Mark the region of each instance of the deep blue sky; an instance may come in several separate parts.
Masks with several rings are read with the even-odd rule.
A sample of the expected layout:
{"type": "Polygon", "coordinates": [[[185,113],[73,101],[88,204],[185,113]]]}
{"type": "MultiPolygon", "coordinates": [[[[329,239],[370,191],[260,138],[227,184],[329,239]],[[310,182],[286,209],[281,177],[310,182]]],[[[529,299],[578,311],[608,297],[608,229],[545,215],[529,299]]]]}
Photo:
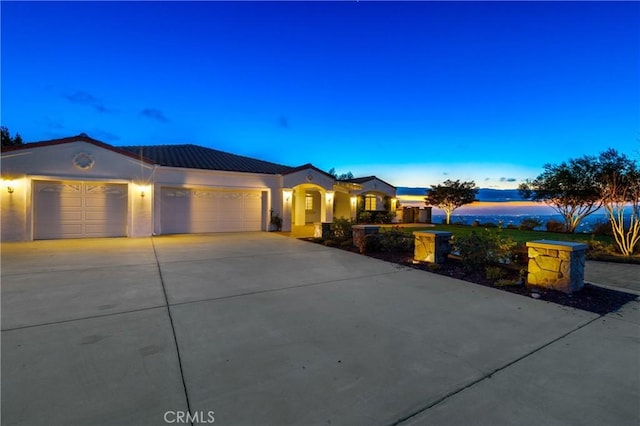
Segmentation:
{"type": "Polygon", "coordinates": [[[448,179],[473,179],[482,187],[514,187],[523,179],[536,177],[545,162],[557,162],[613,147],[632,155],[640,150],[640,3],[505,2],[258,2],[139,2],[2,2],[2,124],[29,142],[84,133],[113,145],[193,143],[294,166],[310,162],[321,168],[363,175],[375,174],[398,186],[428,186],[448,179]]]}

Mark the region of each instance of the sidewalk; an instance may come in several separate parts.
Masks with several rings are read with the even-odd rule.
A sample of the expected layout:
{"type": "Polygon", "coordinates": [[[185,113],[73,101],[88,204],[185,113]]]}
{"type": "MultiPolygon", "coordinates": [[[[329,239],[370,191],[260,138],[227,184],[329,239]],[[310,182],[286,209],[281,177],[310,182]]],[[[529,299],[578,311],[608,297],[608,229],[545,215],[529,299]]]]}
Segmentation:
{"type": "Polygon", "coordinates": [[[640,295],[640,265],[595,261],[586,261],[585,270],[585,282],[605,287],[608,287],[640,295]]]}

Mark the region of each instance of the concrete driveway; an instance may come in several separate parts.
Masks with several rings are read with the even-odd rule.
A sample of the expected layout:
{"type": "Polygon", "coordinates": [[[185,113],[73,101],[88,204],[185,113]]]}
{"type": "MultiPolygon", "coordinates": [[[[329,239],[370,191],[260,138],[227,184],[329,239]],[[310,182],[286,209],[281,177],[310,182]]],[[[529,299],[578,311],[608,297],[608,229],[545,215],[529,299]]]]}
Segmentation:
{"type": "Polygon", "coordinates": [[[125,239],[102,239],[2,244],[2,357],[1,396],[3,425],[141,425],[194,424],[243,425],[530,425],[534,424],[631,425],[640,424],[640,302],[630,302],[619,312],[602,317],[333,249],[267,233],[246,233],[125,239]]]}

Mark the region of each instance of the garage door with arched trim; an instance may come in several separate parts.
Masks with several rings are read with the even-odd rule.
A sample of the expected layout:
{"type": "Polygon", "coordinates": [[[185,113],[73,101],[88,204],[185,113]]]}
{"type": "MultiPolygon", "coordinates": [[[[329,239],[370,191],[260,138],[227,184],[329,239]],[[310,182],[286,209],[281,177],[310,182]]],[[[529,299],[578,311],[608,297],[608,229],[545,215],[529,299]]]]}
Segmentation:
{"type": "Polygon", "coordinates": [[[263,196],[261,191],[251,191],[215,190],[184,188],[174,188],[164,187],[161,192],[161,234],[189,233],[226,232],[262,231],[263,205],[263,196]]]}
{"type": "Polygon", "coordinates": [[[66,181],[34,181],[34,239],[88,238],[93,237],[111,237],[126,236],[127,222],[128,188],[127,184],[120,184],[96,182],[66,181]]]}

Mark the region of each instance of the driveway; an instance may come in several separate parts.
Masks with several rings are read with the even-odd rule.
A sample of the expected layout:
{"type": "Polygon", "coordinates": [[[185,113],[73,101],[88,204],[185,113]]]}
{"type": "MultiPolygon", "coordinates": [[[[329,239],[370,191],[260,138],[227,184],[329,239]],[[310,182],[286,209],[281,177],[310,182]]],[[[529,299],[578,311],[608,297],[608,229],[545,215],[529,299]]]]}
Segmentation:
{"type": "Polygon", "coordinates": [[[389,425],[530,424],[633,425],[640,424],[640,302],[629,302],[620,312],[603,316],[564,307],[269,233],[246,233],[123,239],[100,239],[2,244],[2,425],[146,425],[181,424],[252,425],[389,425]]]}

